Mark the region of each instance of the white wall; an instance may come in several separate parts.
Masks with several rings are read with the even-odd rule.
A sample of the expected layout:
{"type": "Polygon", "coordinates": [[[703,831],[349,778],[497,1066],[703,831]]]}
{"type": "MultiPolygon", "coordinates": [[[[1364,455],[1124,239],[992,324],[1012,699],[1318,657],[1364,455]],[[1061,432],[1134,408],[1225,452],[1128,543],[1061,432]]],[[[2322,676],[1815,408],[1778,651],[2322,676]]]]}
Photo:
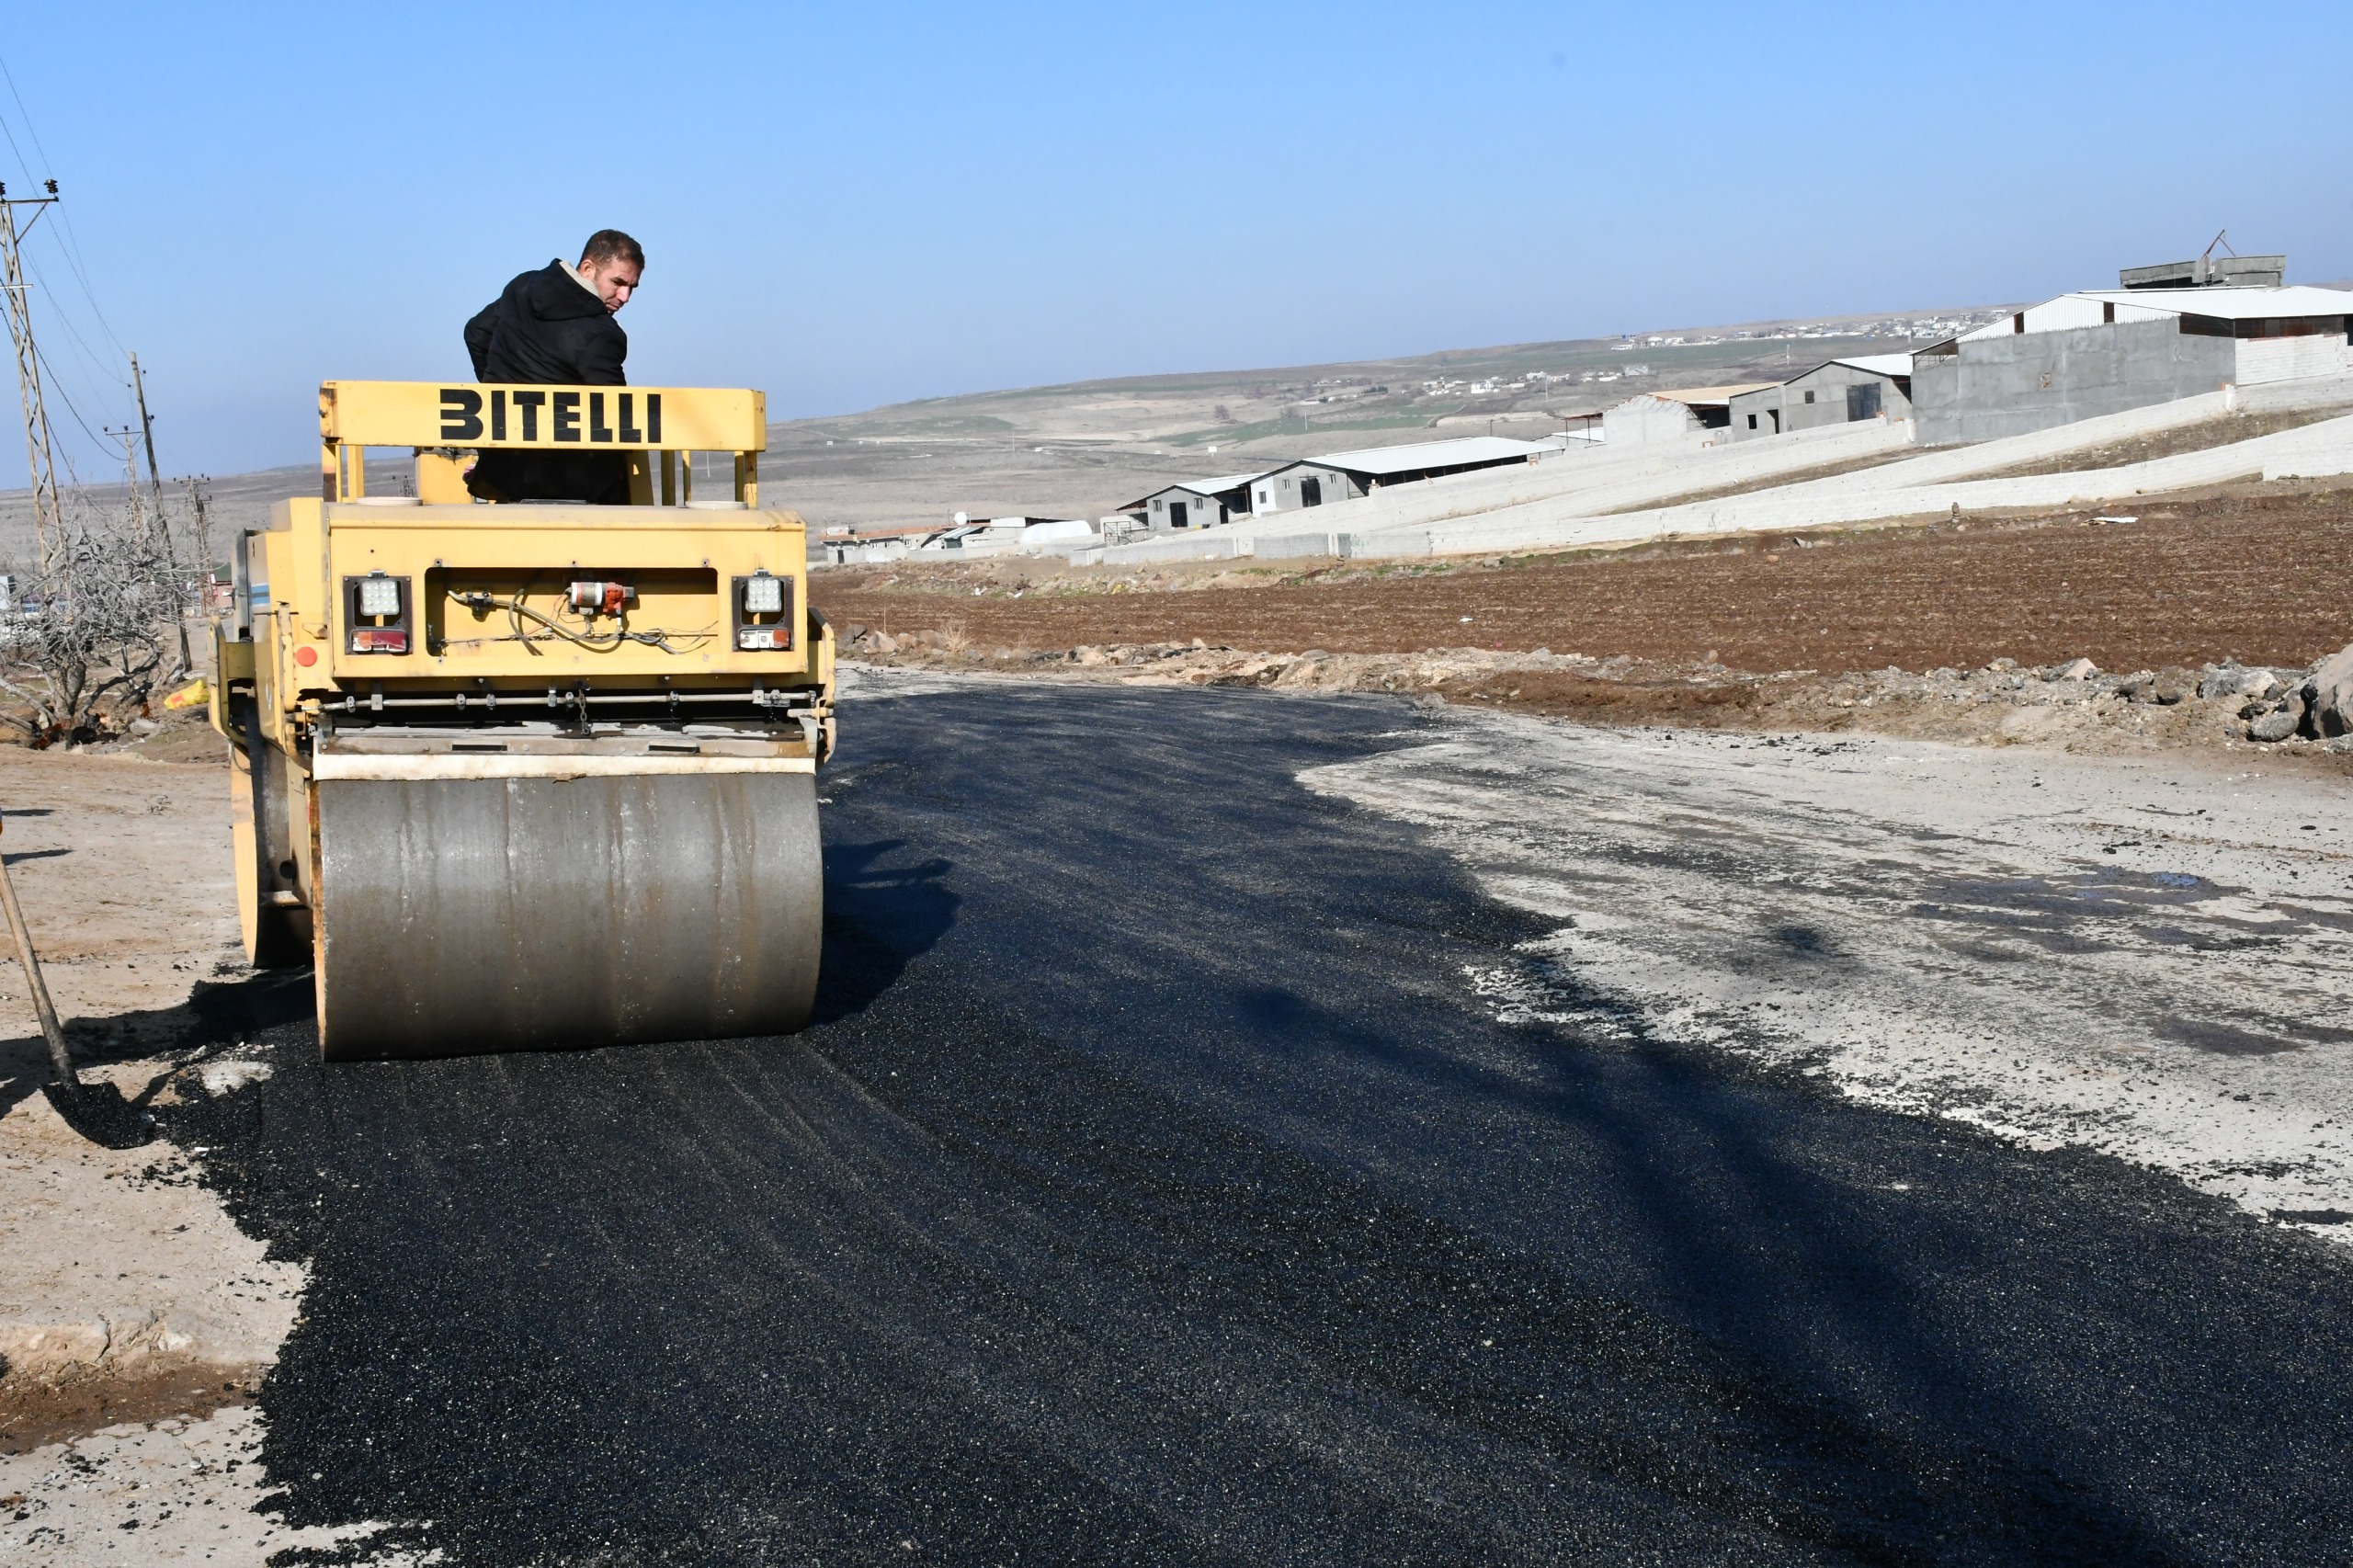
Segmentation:
{"type": "Polygon", "coordinates": [[[1699,419],[1685,403],[1642,394],[1605,411],[1603,417],[1604,443],[1612,449],[1654,441],[1682,439],[1702,429],[1699,419]]]}
{"type": "Polygon", "coordinates": [[[2318,334],[2298,336],[2240,339],[2237,344],[2237,381],[2245,385],[2346,373],[2353,365],[2346,334],[2318,334]]]}

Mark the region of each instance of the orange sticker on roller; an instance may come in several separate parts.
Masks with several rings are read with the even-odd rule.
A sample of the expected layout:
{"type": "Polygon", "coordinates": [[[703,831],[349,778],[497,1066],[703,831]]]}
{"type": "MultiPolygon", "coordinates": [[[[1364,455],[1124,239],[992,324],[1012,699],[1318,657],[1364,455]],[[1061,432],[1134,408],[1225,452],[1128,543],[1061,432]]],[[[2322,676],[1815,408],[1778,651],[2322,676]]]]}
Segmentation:
{"type": "Polygon", "coordinates": [[[315,664],[318,656],[316,649],[309,644],[296,647],[292,654],[295,664],[307,667],[315,664]]]}

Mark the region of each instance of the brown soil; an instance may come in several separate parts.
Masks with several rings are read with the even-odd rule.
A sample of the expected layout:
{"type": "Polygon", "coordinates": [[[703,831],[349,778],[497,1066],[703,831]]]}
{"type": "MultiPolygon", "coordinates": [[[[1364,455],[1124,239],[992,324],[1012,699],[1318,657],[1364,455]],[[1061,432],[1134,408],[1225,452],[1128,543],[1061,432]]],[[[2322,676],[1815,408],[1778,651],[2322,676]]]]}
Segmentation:
{"type": "Polygon", "coordinates": [[[1142,591],[1187,582],[1183,574],[1002,562],[988,568],[851,568],[816,574],[812,597],[845,634],[862,625],[899,635],[932,628],[976,646],[1034,650],[1189,641],[1266,652],[1401,653],[1461,646],[1724,665],[1749,671],[1974,668],[2004,656],[2035,666],[2086,655],[2106,670],[2130,670],[2226,660],[2298,667],[2353,640],[2338,563],[2353,547],[2353,490],[2310,485],[2238,485],[2218,493],[2135,499],[2133,525],[2094,525],[2087,514],[1972,518],[1960,524],[1786,535],[1621,551],[1498,559],[1453,566],[1404,563],[1292,573],[1222,568],[1189,592],[1142,591]]]}
{"type": "Polygon", "coordinates": [[[134,1378],[94,1377],[61,1383],[31,1380],[0,1380],[0,1454],[17,1454],[126,1423],[148,1423],[176,1416],[206,1416],[225,1406],[249,1403],[260,1382],[259,1370],[193,1364],[153,1370],[134,1378]]]}
{"type": "Polygon", "coordinates": [[[2234,415],[1975,475],[1972,480],[2035,476],[2119,467],[2252,439],[2343,415],[2348,409],[2339,406],[2252,415],[2234,415]]]}

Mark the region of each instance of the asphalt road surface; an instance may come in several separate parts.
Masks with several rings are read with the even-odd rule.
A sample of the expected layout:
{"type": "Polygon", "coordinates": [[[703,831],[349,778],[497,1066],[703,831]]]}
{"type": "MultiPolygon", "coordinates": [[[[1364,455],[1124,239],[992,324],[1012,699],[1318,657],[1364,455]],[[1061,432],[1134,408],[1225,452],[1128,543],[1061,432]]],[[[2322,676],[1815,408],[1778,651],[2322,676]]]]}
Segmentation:
{"type": "Polygon", "coordinates": [[[204,998],[216,1031],[253,1033],[275,1074],[165,1113],[245,1224],[314,1269],[302,1316],[264,1392],[265,1462],[295,1524],[374,1521],[455,1562],[2315,1562],[2353,1561],[2353,1273],[2342,1250],[2104,1155],[2018,1150],[1944,1122],[1844,1101],[1814,1081],[1707,1049],[1498,1012],[1465,978],[1547,926],[1491,899],[1417,829],[1300,785],[1296,775],[1427,740],[1414,711],[1392,700],[1005,686],[856,701],[826,789],[829,916],[821,1021],[804,1038],[326,1069],[313,1062],[307,980],[259,982],[204,998]]]}

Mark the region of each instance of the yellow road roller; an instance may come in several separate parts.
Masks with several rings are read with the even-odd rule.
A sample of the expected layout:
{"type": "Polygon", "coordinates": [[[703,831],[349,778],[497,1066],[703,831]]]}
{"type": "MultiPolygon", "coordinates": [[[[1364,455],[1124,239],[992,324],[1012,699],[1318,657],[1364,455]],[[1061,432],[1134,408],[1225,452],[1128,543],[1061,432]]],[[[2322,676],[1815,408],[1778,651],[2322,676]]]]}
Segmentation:
{"type": "Polygon", "coordinates": [[[335,381],[320,389],[321,494],[282,501],[233,548],[233,601],[214,625],[210,720],[231,744],[236,882],[244,947],[256,967],[313,966],[322,1055],[333,1062],[790,1033],[808,1021],[822,947],[822,884],[815,778],[835,739],[834,638],[808,601],[805,527],[797,516],[758,503],[765,399],[753,391],[335,381]],[[630,506],[473,500],[463,478],[469,458],[494,448],[615,454],[630,472],[630,506]],[[369,451],[412,479],[396,495],[368,488],[369,451]]]}

